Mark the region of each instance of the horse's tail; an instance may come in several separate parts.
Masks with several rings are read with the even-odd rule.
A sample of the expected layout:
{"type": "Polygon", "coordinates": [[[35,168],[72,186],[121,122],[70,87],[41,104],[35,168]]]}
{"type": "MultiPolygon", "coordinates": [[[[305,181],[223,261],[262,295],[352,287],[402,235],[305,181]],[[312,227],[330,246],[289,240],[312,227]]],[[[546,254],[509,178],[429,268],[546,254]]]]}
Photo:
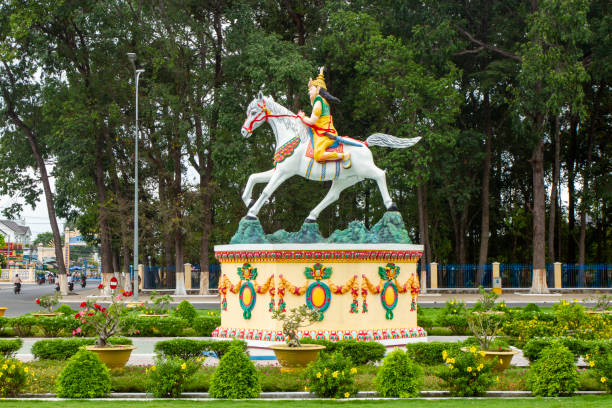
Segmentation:
{"type": "Polygon", "coordinates": [[[393,148],[407,148],[412,146],[418,142],[422,137],[408,138],[401,138],[386,134],[380,133],[376,133],[371,135],[366,139],[366,143],[370,146],[379,146],[393,148]]]}

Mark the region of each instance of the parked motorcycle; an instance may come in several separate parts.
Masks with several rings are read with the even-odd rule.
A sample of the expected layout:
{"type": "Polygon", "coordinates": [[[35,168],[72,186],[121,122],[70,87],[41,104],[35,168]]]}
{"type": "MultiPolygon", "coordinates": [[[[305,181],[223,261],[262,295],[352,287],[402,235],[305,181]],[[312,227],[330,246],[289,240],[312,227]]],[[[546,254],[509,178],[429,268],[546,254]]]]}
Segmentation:
{"type": "Polygon", "coordinates": [[[14,283],[14,293],[16,294],[20,294],[21,290],[21,283],[14,283]]]}

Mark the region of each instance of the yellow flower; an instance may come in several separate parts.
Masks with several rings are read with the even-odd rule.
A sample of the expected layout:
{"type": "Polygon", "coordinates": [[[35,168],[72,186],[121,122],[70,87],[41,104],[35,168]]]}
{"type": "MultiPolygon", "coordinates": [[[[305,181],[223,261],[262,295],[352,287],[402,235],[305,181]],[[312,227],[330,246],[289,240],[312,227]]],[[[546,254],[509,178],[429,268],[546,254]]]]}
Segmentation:
{"type": "Polygon", "coordinates": [[[499,364],[503,364],[503,361],[500,357],[499,362],[499,364]]]}
{"type": "Polygon", "coordinates": [[[480,351],[480,355],[483,357],[485,357],[486,354],[485,351],[480,351]]]}
{"type": "Polygon", "coordinates": [[[152,366],[151,369],[151,371],[155,371],[156,370],[156,366],[152,366]]]}
{"type": "Polygon", "coordinates": [[[304,389],[304,391],[308,392],[309,391],[309,387],[305,386],[304,389]]]}
{"type": "Polygon", "coordinates": [[[0,377],[2,377],[3,373],[1,371],[0,373],[0,377]]]}
{"type": "Polygon", "coordinates": [[[450,368],[452,370],[454,367],[451,363],[449,366],[449,370],[450,368]]]}
{"type": "Polygon", "coordinates": [[[25,367],[24,370],[25,373],[28,373],[29,369],[28,367],[25,367]]]}
{"type": "Polygon", "coordinates": [[[496,382],[497,382],[501,381],[499,380],[499,376],[496,377],[496,382]]]}
{"type": "Polygon", "coordinates": [[[453,312],[456,313],[458,311],[455,309],[453,309],[453,312]]]}
{"type": "Polygon", "coordinates": [[[355,374],[357,373],[357,369],[353,367],[354,368],[351,368],[350,372],[352,373],[350,374],[355,374]]]}
{"type": "Polygon", "coordinates": [[[479,372],[481,371],[481,367],[479,365],[477,368],[478,373],[479,372]]]}
{"type": "Polygon", "coordinates": [[[452,305],[454,305],[455,302],[451,300],[450,303],[452,305]]]}
{"type": "Polygon", "coordinates": [[[11,366],[11,370],[14,370],[15,368],[15,364],[12,364],[11,366]]]}
{"type": "Polygon", "coordinates": [[[471,353],[476,353],[476,348],[475,346],[471,346],[469,350],[470,350],[471,353]]]}
{"type": "Polygon", "coordinates": [[[185,370],[187,366],[186,367],[186,363],[184,363],[181,365],[181,369],[184,370],[185,370]]]}
{"type": "Polygon", "coordinates": [[[146,375],[147,373],[148,375],[148,371],[149,371],[147,367],[145,370],[146,375]]]}
{"type": "Polygon", "coordinates": [[[595,362],[594,361],[590,361],[589,364],[590,367],[594,367],[595,366],[595,362]]]}
{"type": "Polygon", "coordinates": [[[470,366],[468,367],[467,368],[467,372],[472,372],[472,367],[470,366]]]}
{"type": "Polygon", "coordinates": [[[606,377],[601,377],[600,381],[603,383],[605,383],[607,381],[606,377]]]}
{"type": "Polygon", "coordinates": [[[452,358],[451,361],[452,364],[455,364],[456,362],[455,358],[452,358]]]}
{"type": "Polygon", "coordinates": [[[324,368],[324,372],[322,373],[327,373],[328,369],[327,371],[327,368],[324,368]]]}
{"type": "Polygon", "coordinates": [[[316,375],[317,378],[321,378],[321,374],[319,371],[316,375]]]}
{"type": "Polygon", "coordinates": [[[336,378],[338,377],[338,371],[334,371],[332,374],[333,377],[336,378]]]}
{"type": "Polygon", "coordinates": [[[447,360],[446,359],[448,355],[447,351],[445,350],[443,350],[442,354],[443,360],[447,360]]]}
{"type": "Polygon", "coordinates": [[[479,366],[479,370],[480,369],[484,368],[484,364],[481,363],[479,366]]]}
{"type": "Polygon", "coordinates": [[[451,362],[451,358],[447,358],[446,361],[447,364],[450,364],[451,362]]]}
{"type": "Polygon", "coordinates": [[[344,396],[345,398],[349,398],[350,394],[347,392],[345,392],[344,396]]]}

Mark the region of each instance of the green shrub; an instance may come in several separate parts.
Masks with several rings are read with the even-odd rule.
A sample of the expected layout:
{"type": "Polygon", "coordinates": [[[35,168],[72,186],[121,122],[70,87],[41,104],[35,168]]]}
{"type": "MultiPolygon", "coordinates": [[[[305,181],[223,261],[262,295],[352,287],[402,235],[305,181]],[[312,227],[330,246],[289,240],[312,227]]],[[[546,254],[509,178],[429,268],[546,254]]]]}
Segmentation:
{"type": "Polygon", "coordinates": [[[103,397],[109,394],[111,390],[111,379],[109,369],[99,359],[96,354],[86,350],[79,350],[75,355],[71,357],[57,379],[56,386],[56,393],[59,398],[98,398],[103,397]]]}
{"type": "Polygon", "coordinates": [[[324,398],[348,398],[357,392],[354,377],[357,371],[353,366],[352,361],[339,352],[331,354],[327,353],[319,356],[317,360],[309,364],[304,372],[304,376],[308,385],[309,390],[319,397],[324,398]]]}
{"type": "Polygon", "coordinates": [[[0,340],[0,356],[4,356],[4,359],[8,359],[14,356],[18,350],[22,347],[23,343],[21,339],[17,338],[18,339],[4,340],[0,340]]]}
{"type": "Polygon", "coordinates": [[[193,376],[200,366],[196,359],[185,360],[177,358],[156,358],[155,363],[148,372],[147,385],[147,391],[151,393],[157,398],[175,398],[180,397],[186,381],[189,381],[190,377],[193,376]]]}
{"type": "Polygon", "coordinates": [[[201,357],[203,352],[214,352],[221,359],[231,346],[234,345],[245,351],[247,347],[246,342],[239,340],[230,340],[224,341],[206,340],[184,339],[176,339],[156,342],[155,351],[159,357],[177,357],[186,360],[201,357]]]}
{"type": "Polygon", "coordinates": [[[384,358],[386,351],[386,347],[380,343],[374,342],[364,342],[353,340],[342,340],[334,342],[326,340],[300,339],[301,344],[319,344],[326,347],[324,353],[329,354],[336,353],[340,353],[347,358],[351,360],[354,365],[363,365],[380,361],[384,358]]]}
{"type": "Polygon", "coordinates": [[[430,318],[425,315],[425,313],[421,307],[417,307],[417,325],[427,330],[431,329],[432,328],[434,324],[433,319],[430,318]]]}
{"type": "Polygon", "coordinates": [[[210,337],[215,328],[221,326],[221,320],[219,316],[198,316],[193,319],[192,323],[192,327],[196,332],[199,336],[206,337],[210,337]]]}
{"type": "Polygon", "coordinates": [[[71,315],[69,316],[71,317],[61,315],[52,317],[51,316],[45,317],[40,317],[36,319],[37,325],[41,330],[45,338],[46,337],[57,337],[64,333],[69,333],[78,327],[78,321],[71,315]]]}
{"type": "Polygon", "coordinates": [[[420,396],[420,390],[423,374],[422,368],[412,360],[408,354],[401,350],[397,349],[388,355],[384,360],[383,366],[379,370],[376,379],[376,388],[379,394],[384,397],[405,398],[420,396]]]}
{"type": "Polygon", "coordinates": [[[475,346],[471,346],[469,352],[455,351],[449,352],[443,351],[442,355],[445,361],[445,367],[436,374],[448,385],[451,395],[460,397],[477,396],[485,394],[494,381],[492,373],[492,369],[497,363],[497,361],[485,361],[484,356],[475,346]]]}
{"type": "Polygon", "coordinates": [[[533,303],[529,303],[524,307],[523,312],[533,312],[540,313],[541,311],[540,307],[537,304],[533,303]]]}
{"type": "Polygon", "coordinates": [[[1,316],[0,317],[0,331],[1,333],[4,328],[9,326],[9,320],[7,317],[1,316]]]}
{"type": "Polygon", "coordinates": [[[557,322],[562,329],[572,331],[578,329],[587,318],[584,306],[583,306],[575,301],[571,303],[563,300],[559,303],[553,305],[553,309],[557,322]]]}
{"type": "MultiPolygon", "coordinates": [[[[93,345],[96,340],[92,338],[74,338],[70,339],[58,339],[40,340],[34,343],[31,350],[32,354],[37,358],[41,360],[65,360],[71,357],[77,353],[80,347],[88,345],[93,345]]],[[[119,345],[131,345],[132,343],[131,339],[120,337],[112,337],[108,340],[110,344],[119,345]]]]}
{"type": "Polygon", "coordinates": [[[257,398],[261,391],[259,376],[255,367],[245,352],[237,345],[232,345],[227,352],[221,359],[218,366],[213,375],[210,385],[209,391],[212,398],[232,399],[257,398]]]}
{"type": "Polygon", "coordinates": [[[445,350],[450,353],[454,352],[458,352],[461,346],[460,342],[453,343],[443,342],[433,342],[427,343],[423,342],[421,343],[409,343],[405,346],[408,355],[417,363],[421,365],[430,366],[436,365],[444,363],[442,356],[442,352],[445,350]]]}
{"type": "Polygon", "coordinates": [[[149,317],[131,315],[126,317],[124,323],[124,327],[135,333],[137,335],[150,337],[154,336],[173,337],[179,336],[182,332],[190,324],[184,319],[176,316],[160,317],[155,316],[149,317]]]}
{"type": "Polygon", "coordinates": [[[13,328],[14,334],[18,337],[26,337],[30,336],[34,328],[37,324],[37,320],[34,316],[24,315],[22,316],[14,317],[9,319],[8,325],[13,328]]]}
{"type": "Polygon", "coordinates": [[[20,361],[15,359],[0,359],[0,373],[2,374],[0,377],[0,397],[4,398],[4,397],[9,396],[14,397],[21,393],[26,386],[30,381],[33,375],[29,368],[20,361]]]}
{"type": "Polygon", "coordinates": [[[590,356],[587,360],[590,364],[592,361],[594,371],[599,382],[603,384],[607,388],[608,393],[612,393],[612,353],[607,353],[598,355],[594,356],[594,358],[590,356]]]}
{"type": "Polygon", "coordinates": [[[465,333],[468,327],[467,322],[467,315],[464,302],[452,299],[446,302],[445,307],[441,310],[437,320],[437,324],[442,327],[448,327],[454,335],[465,333]]]}
{"type": "Polygon", "coordinates": [[[527,381],[527,386],[535,396],[548,396],[546,397],[558,396],[562,393],[572,394],[578,388],[578,376],[574,362],[574,355],[564,346],[559,342],[555,342],[543,350],[538,360],[531,366],[530,375],[527,381]]]}
{"type": "Polygon", "coordinates": [[[175,315],[184,319],[188,322],[189,325],[192,325],[194,319],[197,315],[197,312],[193,305],[187,300],[182,300],[176,308],[174,312],[175,315]]]}
{"type": "Polygon", "coordinates": [[[65,304],[63,304],[57,308],[56,311],[57,313],[61,313],[67,316],[72,316],[77,312],[74,310],[69,306],[65,304]]]}

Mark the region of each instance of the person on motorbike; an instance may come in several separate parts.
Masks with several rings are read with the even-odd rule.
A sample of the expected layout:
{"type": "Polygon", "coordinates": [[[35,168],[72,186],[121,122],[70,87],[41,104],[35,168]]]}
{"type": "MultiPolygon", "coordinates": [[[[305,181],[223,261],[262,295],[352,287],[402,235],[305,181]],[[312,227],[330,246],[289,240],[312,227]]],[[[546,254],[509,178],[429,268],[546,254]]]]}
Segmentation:
{"type": "Polygon", "coordinates": [[[16,274],[13,280],[13,282],[15,286],[15,293],[18,294],[19,294],[21,289],[22,281],[18,274],[16,274]]]}

